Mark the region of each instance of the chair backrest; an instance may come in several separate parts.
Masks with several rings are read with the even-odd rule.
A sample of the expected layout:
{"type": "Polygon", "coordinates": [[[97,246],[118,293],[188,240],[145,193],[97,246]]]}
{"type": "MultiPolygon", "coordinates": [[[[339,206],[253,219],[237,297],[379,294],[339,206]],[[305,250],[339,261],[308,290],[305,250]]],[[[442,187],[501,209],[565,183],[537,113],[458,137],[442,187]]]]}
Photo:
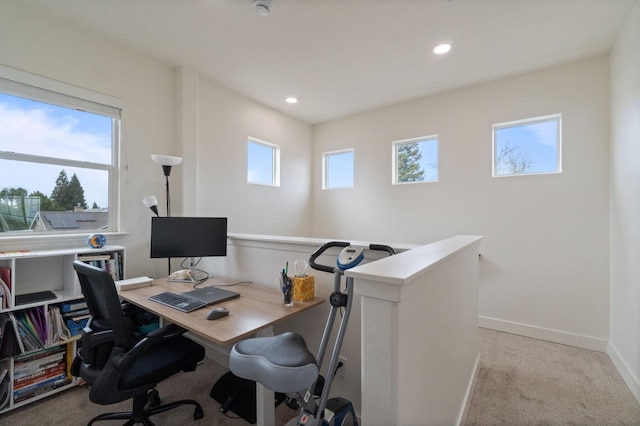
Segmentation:
{"type": "Polygon", "coordinates": [[[85,263],[80,261],[74,261],[73,266],[78,276],[82,292],[91,315],[91,320],[90,324],[91,328],[94,332],[109,330],[114,330],[115,345],[124,349],[125,351],[131,348],[133,344],[133,337],[127,325],[122,309],[120,300],[117,293],[115,284],[110,274],[105,270],[85,263]]]}

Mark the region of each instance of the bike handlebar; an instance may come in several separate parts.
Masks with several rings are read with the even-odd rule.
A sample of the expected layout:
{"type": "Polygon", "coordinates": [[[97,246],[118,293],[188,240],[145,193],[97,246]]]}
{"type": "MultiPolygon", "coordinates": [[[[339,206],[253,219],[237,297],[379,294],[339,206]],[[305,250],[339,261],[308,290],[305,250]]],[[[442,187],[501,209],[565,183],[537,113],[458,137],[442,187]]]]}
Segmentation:
{"type": "MultiPolygon", "coordinates": [[[[332,241],[322,245],[312,253],[309,260],[309,264],[313,269],[326,272],[333,273],[335,269],[335,267],[319,264],[314,261],[327,250],[333,247],[347,247],[352,244],[348,242],[338,241],[332,241]]],[[[389,246],[377,244],[370,244],[368,248],[371,250],[380,251],[384,251],[391,255],[396,254],[395,250],[389,246]]]]}
{"type": "Polygon", "coordinates": [[[309,265],[314,269],[321,271],[332,273],[334,272],[334,267],[332,267],[316,263],[315,260],[327,250],[332,247],[341,247],[343,248],[348,246],[351,244],[348,242],[333,241],[324,244],[314,251],[311,255],[309,261],[309,265]]]}

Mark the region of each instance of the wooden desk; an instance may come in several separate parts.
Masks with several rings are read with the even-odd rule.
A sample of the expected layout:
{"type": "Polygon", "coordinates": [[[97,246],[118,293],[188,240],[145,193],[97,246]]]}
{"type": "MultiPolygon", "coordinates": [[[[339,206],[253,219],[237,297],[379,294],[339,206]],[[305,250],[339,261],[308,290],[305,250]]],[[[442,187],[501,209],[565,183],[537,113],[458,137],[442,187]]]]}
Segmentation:
{"type": "Polygon", "coordinates": [[[202,283],[197,287],[205,287],[215,285],[239,293],[241,297],[187,313],[185,313],[147,299],[151,296],[166,291],[180,293],[194,289],[191,283],[169,282],[165,279],[157,279],[149,286],[118,292],[121,298],[170,321],[206,339],[219,345],[227,345],[252,336],[257,332],[291,316],[318,305],[325,301],[318,297],[306,302],[294,302],[294,307],[286,307],[282,305],[280,291],[275,288],[246,283],[223,287],[233,281],[222,278],[210,278],[202,283]],[[229,315],[217,320],[207,320],[206,315],[214,307],[226,307],[229,311],[229,315]]]}
{"type": "MultiPolygon", "coordinates": [[[[169,282],[165,279],[157,279],[149,286],[118,292],[121,298],[184,328],[218,345],[229,345],[245,338],[250,337],[261,330],[272,326],[276,323],[322,303],[324,299],[318,297],[306,302],[295,302],[293,307],[282,306],[280,289],[246,283],[224,287],[229,290],[239,293],[241,297],[214,305],[228,308],[229,315],[217,320],[207,320],[206,316],[212,307],[206,307],[189,313],[185,313],[147,299],[151,296],[166,291],[180,293],[193,289],[192,284],[186,283],[169,282]]],[[[258,383],[256,389],[256,408],[258,426],[274,425],[274,393],[258,383]]],[[[203,287],[215,285],[224,286],[232,282],[223,278],[210,278],[197,287],[203,287]]]]}

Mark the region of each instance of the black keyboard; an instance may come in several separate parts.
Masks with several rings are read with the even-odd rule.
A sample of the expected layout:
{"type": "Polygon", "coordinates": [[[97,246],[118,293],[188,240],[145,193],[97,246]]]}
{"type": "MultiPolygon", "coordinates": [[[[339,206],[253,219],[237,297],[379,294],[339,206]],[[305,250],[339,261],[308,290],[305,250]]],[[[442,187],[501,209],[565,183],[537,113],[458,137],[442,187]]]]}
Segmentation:
{"type": "Polygon", "coordinates": [[[206,306],[206,304],[200,300],[185,295],[173,293],[168,291],[149,297],[149,300],[157,302],[183,312],[190,312],[206,306]]]}

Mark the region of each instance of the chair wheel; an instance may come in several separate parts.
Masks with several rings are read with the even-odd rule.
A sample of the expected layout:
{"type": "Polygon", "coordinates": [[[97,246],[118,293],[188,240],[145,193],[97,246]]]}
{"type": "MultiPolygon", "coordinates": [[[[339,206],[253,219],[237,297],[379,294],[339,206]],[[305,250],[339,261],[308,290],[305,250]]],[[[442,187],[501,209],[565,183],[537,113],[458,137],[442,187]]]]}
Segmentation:
{"type": "Polygon", "coordinates": [[[194,411],[193,419],[196,420],[198,420],[204,417],[204,413],[201,407],[196,407],[194,411]]]}
{"type": "Polygon", "coordinates": [[[151,389],[153,390],[150,390],[147,397],[147,401],[146,408],[152,408],[160,405],[161,403],[161,399],[160,399],[158,391],[155,389],[151,389]]]}

